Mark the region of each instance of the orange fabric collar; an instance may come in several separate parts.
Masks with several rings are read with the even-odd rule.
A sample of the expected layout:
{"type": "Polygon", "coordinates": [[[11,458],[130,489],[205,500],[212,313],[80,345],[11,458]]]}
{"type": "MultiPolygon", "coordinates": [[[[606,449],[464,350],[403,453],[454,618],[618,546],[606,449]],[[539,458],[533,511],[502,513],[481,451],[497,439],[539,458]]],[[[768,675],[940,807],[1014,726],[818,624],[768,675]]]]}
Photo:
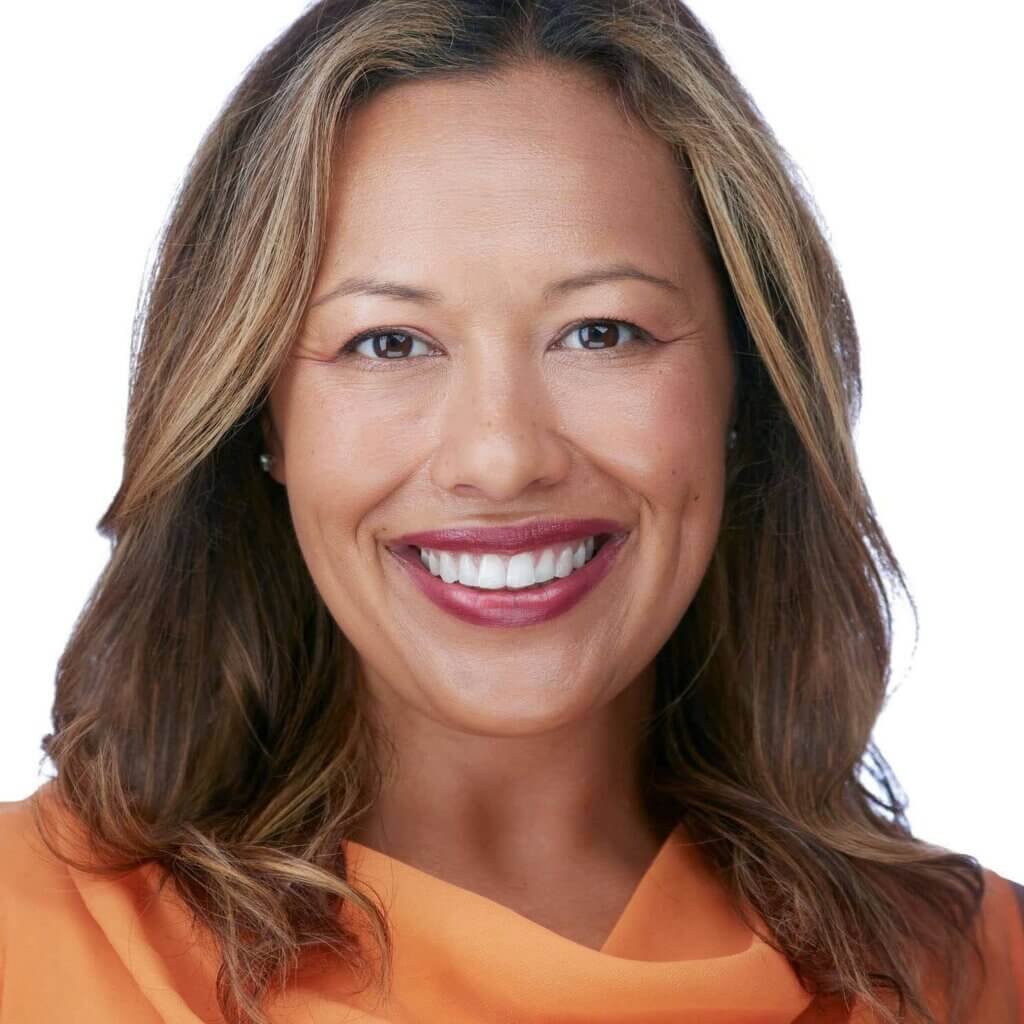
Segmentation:
{"type": "Polygon", "coordinates": [[[564,1021],[625,1024],[708,1024],[715,1021],[791,1024],[811,1002],[785,958],[759,940],[733,910],[708,866],[680,826],[669,836],[642,879],[601,950],[594,950],[561,936],[491,899],[453,885],[354,841],[346,844],[353,883],[372,886],[388,909],[395,945],[392,1001],[384,1008],[368,996],[357,1005],[383,1020],[464,1022],[505,1021],[526,1024],[564,1021]]]}

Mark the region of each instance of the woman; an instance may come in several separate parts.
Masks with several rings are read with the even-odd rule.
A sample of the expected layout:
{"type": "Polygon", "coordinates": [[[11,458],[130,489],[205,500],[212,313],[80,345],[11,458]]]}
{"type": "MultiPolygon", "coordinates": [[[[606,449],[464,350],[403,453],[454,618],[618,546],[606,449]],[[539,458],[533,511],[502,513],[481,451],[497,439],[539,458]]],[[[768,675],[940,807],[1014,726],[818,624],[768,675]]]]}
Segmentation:
{"type": "Polygon", "coordinates": [[[114,542],[112,556],[60,662],[50,754],[57,779],[2,813],[3,1021],[326,1021],[911,1021],[1004,1024],[1024,1020],[1024,930],[1011,881],[911,835],[894,781],[870,740],[889,674],[890,593],[904,584],[858,473],[851,433],[859,402],[858,340],[836,264],[782,151],[699,22],[675,0],[577,3],[355,0],[314,5],[256,62],[202,143],[163,236],[136,353],[122,485],[100,526],[114,542]]]}

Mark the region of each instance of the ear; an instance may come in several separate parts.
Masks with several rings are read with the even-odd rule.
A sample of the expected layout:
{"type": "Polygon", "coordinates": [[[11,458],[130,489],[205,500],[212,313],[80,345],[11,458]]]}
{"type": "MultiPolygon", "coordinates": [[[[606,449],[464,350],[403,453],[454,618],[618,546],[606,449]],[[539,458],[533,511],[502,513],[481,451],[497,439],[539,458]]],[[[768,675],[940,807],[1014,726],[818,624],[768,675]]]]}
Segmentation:
{"type": "Polygon", "coordinates": [[[271,414],[269,403],[265,403],[259,417],[260,428],[263,440],[263,451],[269,453],[273,458],[269,472],[270,476],[278,483],[284,485],[285,481],[284,451],[271,414]]]}

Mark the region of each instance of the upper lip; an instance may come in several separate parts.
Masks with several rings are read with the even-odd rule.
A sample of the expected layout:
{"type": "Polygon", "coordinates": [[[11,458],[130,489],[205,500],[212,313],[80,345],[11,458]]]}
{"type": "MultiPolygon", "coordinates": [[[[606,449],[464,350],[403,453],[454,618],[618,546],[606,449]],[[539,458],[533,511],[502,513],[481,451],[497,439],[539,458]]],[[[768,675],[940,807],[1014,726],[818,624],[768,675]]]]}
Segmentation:
{"type": "Polygon", "coordinates": [[[559,519],[536,520],[494,527],[469,525],[409,533],[394,539],[387,545],[394,548],[409,545],[424,548],[481,553],[514,554],[520,551],[538,549],[558,543],[565,543],[591,536],[629,532],[628,528],[614,520],[599,518],[559,519]]]}

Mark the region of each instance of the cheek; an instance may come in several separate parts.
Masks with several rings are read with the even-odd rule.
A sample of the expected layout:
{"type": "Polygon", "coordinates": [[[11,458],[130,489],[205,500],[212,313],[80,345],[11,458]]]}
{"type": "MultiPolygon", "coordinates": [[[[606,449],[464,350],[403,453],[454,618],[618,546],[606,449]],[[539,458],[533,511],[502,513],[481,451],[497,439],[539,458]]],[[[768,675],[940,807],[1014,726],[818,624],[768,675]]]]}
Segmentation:
{"type": "Polygon", "coordinates": [[[600,395],[588,394],[586,402],[574,401],[571,415],[579,445],[615,479],[660,511],[669,510],[691,516],[705,509],[712,520],[721,501],[724,479],[723,431],[726,413],[712,377],[687,368],[671,366],[624,375],[611,386],[600,388],[600,395]]]}
{"type": "Polygon", "coordinates": [[[295,528],[307,557],[315,556],[324,546],[339,548],[339,537],[351,540],[360,523],[412,473],[423,456],[424,415],[430,404],[410,393],[401,401],[402,391],[393,387],[384,395],[383,386],[371,382],[355,387],[339,388],[320,367],[320,372],[298,373],[281,395],[286,485],[295,528]]]}

